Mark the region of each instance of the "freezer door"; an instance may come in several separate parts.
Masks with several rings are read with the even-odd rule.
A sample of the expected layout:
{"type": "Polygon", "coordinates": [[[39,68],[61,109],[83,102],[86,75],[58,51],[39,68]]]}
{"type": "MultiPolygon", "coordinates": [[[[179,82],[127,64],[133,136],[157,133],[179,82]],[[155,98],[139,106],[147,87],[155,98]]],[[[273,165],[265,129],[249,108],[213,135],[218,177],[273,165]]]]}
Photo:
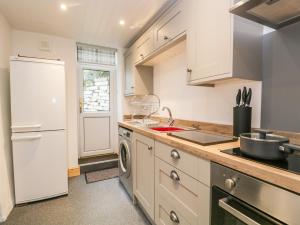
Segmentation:
{"type": "Polygon", "coordinates": [[[11,100],[12,132],[36,131],[65,129],[65,77],[64,64],[56,64],[28,61],[11,60],[10,70],[11,100]]]}
{"type": "Polygon", "coordinates": [[[67,174],[67,163],[66,140],[65,131],[51,131],[47,132],[38,132],[18,133],[12,135],[13,151],[14,176],[15,184],[15,190],[16,204],[18,204],[40,200],[49,198],[65,194],[68,192],[67,174]]]}

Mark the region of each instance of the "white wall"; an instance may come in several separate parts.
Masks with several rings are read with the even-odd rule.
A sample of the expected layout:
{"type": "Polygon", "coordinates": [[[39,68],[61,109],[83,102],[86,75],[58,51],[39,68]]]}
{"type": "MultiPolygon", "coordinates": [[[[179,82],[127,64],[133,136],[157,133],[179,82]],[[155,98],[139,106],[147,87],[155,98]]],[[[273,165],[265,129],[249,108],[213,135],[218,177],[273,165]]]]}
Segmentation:
{"type": "MultiPolygon", "coordinates": [[[[228,124],[232,125],[233,119],[233,115],[232,108],[235,104],[235,98],[238,88],[243,88],[243,86],[251,87],[253,91],[252,105],[253,109],[252,126],[255,127],[260,127],[261,101],[261,82],[247,81],[231,81],[223,84],[219,84],[214,88],[194,86],[186,86],[186,58],[185,47],[183,51],[174,56],[159,63],[154,66],[154,93],[158,95],[161,99],[161,106],[168,106],[172,111],[174,118],[201,121],[224,124],[228,124]]],[[[161,115],[167,116],[166,112],[160,112],[161,115]]]]}
{"type": "Polygon", "coordinates": [[[53,36],[46,35],[38,33],[26,32],[25,31],[13,30],[12,35],[12,54],[16,55],[20,54],[21,55],[46,58],[61,59],[65,62],[66,75],[67,109],[67,122],[68,142],[69,168],[78,167],[78,125],[77,116],[78,106],[77,95],[78,97],[77,88],[77,74],[76,43],[74,40],[53,36]],[[50,46],[50,51],[43,51],[39,50],[39,45],[40,41],[45,41],[45,40],[49,42],[50,46]]]}
{"type": "Polygon", "coordinates": [[[12,209],[14,205],[13,173],[12,170],[12,157],[10,135],[11,137],[10,128],[10,101],[9,78],[9,59],[11,48],[11,30],[10,26],[2,15],[0,13],[0,222],[5,220],[12,209]]]}

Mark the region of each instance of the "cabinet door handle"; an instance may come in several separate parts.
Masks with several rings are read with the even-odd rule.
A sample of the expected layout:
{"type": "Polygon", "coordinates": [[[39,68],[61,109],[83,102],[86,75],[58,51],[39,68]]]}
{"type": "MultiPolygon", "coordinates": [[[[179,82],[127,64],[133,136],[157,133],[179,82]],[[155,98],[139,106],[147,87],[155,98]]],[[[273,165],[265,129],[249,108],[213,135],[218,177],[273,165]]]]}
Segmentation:
{"type": "Polygon", "coordinates": [[[178,217],[176,213],[172,210],[172,212],[171,210],[169,217],[170,215],[170,220],[175,223],[179,224],[180,222],[178,217]]]}
{"type": "Polygon", "coordinates": [[[192,69],[188,68],[187,71],[188,73],[192,73],[192,69]]]}
{"type": "Polygon", "coordinates": [[[151,151],[153,150],[153,147],[152,146],[148,146],[148,150],[151,151]]]}
{"type": "Polygon", "coordinates": [[[176,149],[173,149],[171,152],[170,156],[175,160],[176,160],[180,159],[180,155],[176,149]]]}
{"type": "Polygon", "coordinates": [[[141,56],[139,57],[144,58],[144,55],[142,54],[139,55],[141,56]]]}
{"type": "Polygon", "coordinates": [[[168,36],[164,36],[164,40],[168,40],[170,38],[168,36]]]}
{"type": "Polygon", "coordinates": [[[170,172],[170,177],[172,180],[177,182],[180,181],[180,178],[177,172],[173,170],[170,172]]]}

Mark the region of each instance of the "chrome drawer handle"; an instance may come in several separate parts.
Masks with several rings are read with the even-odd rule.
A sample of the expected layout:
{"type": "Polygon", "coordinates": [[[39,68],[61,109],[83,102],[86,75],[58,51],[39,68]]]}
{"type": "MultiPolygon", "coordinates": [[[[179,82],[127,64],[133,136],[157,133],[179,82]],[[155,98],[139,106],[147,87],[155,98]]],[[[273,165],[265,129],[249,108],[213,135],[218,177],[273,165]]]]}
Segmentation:
{"type": "Polygon", "coordinates": [[[148,146],[148,150],[151,151],[152,151],[153,147],[152,146],[148,146]]]}
{"type": "Polygon", "coordinates": [[[179,224],[180,222],[178,217],[176,213],[172,210],[172,212],[171,210],[169,217],[170,215],[170,220],[175,223],[179,224]]]}
{"type": "Polygon", "coordinates": [[[180,155],[177,150],[173,149],[171,152],[171,157],[176,160],[180,159],[180,155]]]}
{"type": "Polygon", "coordinates": [[[180,178],[177,172],[173,170],[172,170],[170,174],[170,177],[172,180],[177,182],[180,181],[180,178]]]}

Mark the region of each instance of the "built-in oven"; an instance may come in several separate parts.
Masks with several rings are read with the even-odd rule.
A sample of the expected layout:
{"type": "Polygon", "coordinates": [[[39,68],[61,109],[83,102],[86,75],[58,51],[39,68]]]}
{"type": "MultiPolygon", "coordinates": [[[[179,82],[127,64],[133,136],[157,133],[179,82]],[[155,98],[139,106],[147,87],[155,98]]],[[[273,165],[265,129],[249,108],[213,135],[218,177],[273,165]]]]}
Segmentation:
{"type": "Polygon", "coordinates": [[[211,225],[282,225],[286,224],[293,225],[300,225],[300,196],[296,194],[242,173],[215,163],[212,163],[211,170],[211,225]]]}

